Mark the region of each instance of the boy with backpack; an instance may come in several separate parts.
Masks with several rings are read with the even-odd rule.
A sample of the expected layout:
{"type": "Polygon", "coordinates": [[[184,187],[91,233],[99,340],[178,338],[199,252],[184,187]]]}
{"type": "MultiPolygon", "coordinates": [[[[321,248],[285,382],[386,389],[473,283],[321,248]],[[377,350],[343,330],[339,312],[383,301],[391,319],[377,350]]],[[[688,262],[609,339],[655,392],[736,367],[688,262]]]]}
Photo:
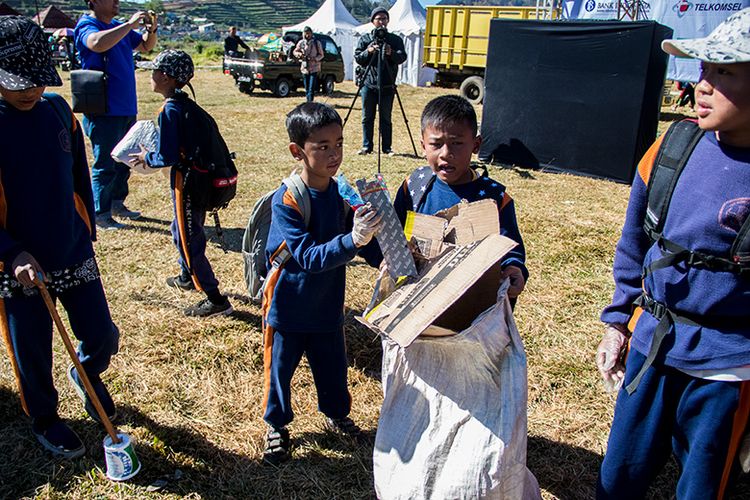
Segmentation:
{"type": "Polygon", "coordinates": [[[501,233],[519,244],[502,260],[503,276],[511,279],[508,295],[513,305],[524,288],[529,273],[525,265],[525,250],[516,219],[514,203],[503,185],[485,175],[478,174],[471,166],[472,154],[477,153],[481,144],[481,138],[478,134],[477,119],[473,106],[465,99],[456,95],[444,95],[431,100],[424,109],[421,118],[421,143],[429,165],[415,170],[397,191],[394,207],[401,222],[405,226],[408,211],[430,215],[455,205],[464,199],[470,202],[491,198],[497,202],[501,233]]]}
{"type": "MultiPolygon", "coordinates": [[[[92,242],[96,235],[94,203],[82,131],[67,103],[58,94],[44,94],[45,86],[61,86],[62,82],[54,68],[45,35],[38,25],[21,16],[1,16],[0,24],[0,147],[3,152],[0,158],[0,329],[9,350],[11,365],[19,385],[21,404],[32,420],[32,432],[41,444],[55,455],[72,458],[84,455],[85,447],[78,435],[61,420],[57,413],[58,395],[52,379],[52,319],[37,288],[42,279],[53,298],[60,301],[67,313],[72,330],[80,341],[78,356],[108,416],[116,418],[115,405],[100,377],[118,346],[118,330],[112,321],[97,266],[92,242]]],[[[87,413],[98,422],[100,417],[85,393],[77,372],[71,364],[67,375],[84,401],[87,413]]]]}
{"type": "Polygon", "coordinates": [[[158,151],[148,152],[142,147],[141,153],[132,155],[131,164],[158,168],[171,167],[170,180],[174,213],[171,229],[174,243],[179,253],[180,274],[166,279],[167,286],[185,291],[198,289],[207,297],[184,311],[186,316],[207,317],[232,314],[233,308],[227,297],[219,291],[218,281],[205,254],[206,244],[204,225],[207,211],[228,202],[236,191],[236,171],[225,144],[213,119],[182,90],[186,85],[192,89],[190,82],[194,74],[193,60],[183,51],[170,49],[159,53],[152,62],[139,63],[139,67],[152,70],[151,89],[166,99],[159,116],[160,137],[158,151]],[[212,190],[218,179],[232,189],[228,193],[222,191],[219,201],[214,200],[212,190]],[[227,172],[222,180],[217,178],[219,168],[227,172]]]}
{"type": "Polygon", "coordinates": [[[600,470],[597,498],[642,498],[672,452],[681,468],[676,490],[677,498],[722,498],[733,478],[750,411],[750,196],[750,7],[727,18],[706,38],[663,41],[662,48],[669,54],[702,60],[701,78],[695,88],[697,123],[686,121],[676,123],[644,154],[633,182],[625,222],[614,260],[615,290],[611,304],[600,315],[607,328],[597,350],[596,363],[606,385],[613,389],[624,386],[618,394],[607,450],[600,470]]]}
{"type": "Polygon", "coordinates": [[[271,222],[266,249],[268,268],[262,303],[264,338],[264,420],[269,425],[263,459],[275,465],[291,457],[291,442],[287,426],[293,419],[291,404],[291,379],[303,354],[307,357],[315,381],[320,409],[326,416],[326,427],[333,432],[357,438],[361,431],[350,418],[351,398],[348,390],[346,349],[343,329],[346,264],[360,253],[370,265],[379,266],[383,256],[373,238],[380,228],[380,216],[367,204],[353,212],[344,202],[333,179],[343,160],[343,126],[340,116],[332,107],[315,102],[298,105],[287,115],[286,126],[290,139],[289,150],[302,167],[296,186],[286,180],[273,196],[271,222]]]}

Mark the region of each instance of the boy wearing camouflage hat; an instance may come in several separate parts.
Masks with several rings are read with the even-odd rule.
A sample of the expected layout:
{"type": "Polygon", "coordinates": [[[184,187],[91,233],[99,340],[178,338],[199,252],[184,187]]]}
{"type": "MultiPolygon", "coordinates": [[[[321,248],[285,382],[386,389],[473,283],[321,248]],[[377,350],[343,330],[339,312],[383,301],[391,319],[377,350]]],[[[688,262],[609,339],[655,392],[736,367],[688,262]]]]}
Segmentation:
{"type": "Polygon", "coordinates": [[[186,144],[185,131],[192,126],[184,121],[198,113],[185,113],[186,109],[199,106],[182,90],[185,86],[192,87],[189,83],[194,74],[194,65],[189,55],[183,51],[170,49],[162,52],[151,62],[138,63],[138,67],[152,70],[151,86],[153,91],[162,95],[166,100],[158,118],[161,133],[157,152],[147,152],[143,147],[141,153],[133,155],[131,164],[158,168],[171,167],[170,178],[174,215],[171,228],[174,243],[179,253],[180,274],[166,279],[167,286],[186,291],[196,289],[205,293],[207,298],[183,311],[189,316],[206,317],[231,314],[233,309],[227,297],[219,291],[219,283],[205,254],[206,240],[204,229],[206,211],[191,204],[190,196],[184,192],[185,152],[191,150],[192,144],[186,144]]]}
{"type": "Polygon", "coordinates": [[[697,122],[677,122],[645,153],[633,182],[626,219],[614,260],[615,294],[600,317],[607,327],[597,353],[597,364],[606,384],[619,390],[606,454],[600,471],[597,498],[644,498],[651,482],[673,453],[681,469],[676,489],[676,498],[723,498],[739,468],[737,458],[748,452],[747,439],[743,450],[743,436],[747,433],[750,395],[750,194],[750,7],[731,16],[704,39],[665,40],[661,47],[670,54],[702,60],[701,78],[695,89],[697,122]]]}
{"type": "MultiPolygon", "coordinates": [[[[93,245],[96,228],[92,190],[81,128],[65,101],[58,95],[44,93],[46,87],[63,85],[52,63],[45,36],[40,27],[22,16],[1,16],[0,22],[0,149],[4,152],[0,157],[0,329],[7,344],[12,366],[19,385],[22,407],[32,419],[32,432],[43,446],[57,455],[72,459],[85,453],[85,447],[77,435],[57,414],[58,395],[52,380],[52,320],[36,285],[43,278],[50,293],[66,310],[72,330],[80,341],[78,355],[107,414],[113,419],[116,415],[114,403],[100,378],[117,349],[118,331],[112,321],[95,259],[93,245]]],[[[68,375],[91,417],[98,421],[98,414],[85,393],[77,372],[71,364],[68,375]]]]}

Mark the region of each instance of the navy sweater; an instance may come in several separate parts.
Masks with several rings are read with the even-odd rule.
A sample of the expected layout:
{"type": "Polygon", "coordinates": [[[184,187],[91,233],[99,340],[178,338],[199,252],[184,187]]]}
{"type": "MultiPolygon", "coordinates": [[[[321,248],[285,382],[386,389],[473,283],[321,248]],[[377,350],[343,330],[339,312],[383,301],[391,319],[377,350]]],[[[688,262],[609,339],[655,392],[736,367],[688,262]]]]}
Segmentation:
{"type": "MultiPolygon", "coordinates": [[[[496,201],[498,207],[500,223],[500,234],[509,238],[519,244],[512,251],[507,254],[501,263],[503,267],[513,265],[520,268],[525,278],[528,279],[529,274],[525,264],[526,257],[525,250],[516,219],[514,203],[502,184],[488,177],[481,177],[469,183],[457,185],[449,185],[435,177],[423,196],[416,211],[423,214],[432,215],[439,211],[456,205],[463,199],[472,202],[484,199],[492,199],[496,201]]],[[[394,203],[394,207],[403,226],[407,211],[413,211],[413,201],[407,178],[398,190],[394,203]]],[[[425,175],[434,175],[428,166],[423,168],[425,175]]]]}
{"type": "MultiPolygon", "coordinates": [[[[662,358],[667,365],[680,369],[698,369],[721,370],[750,364],[750,280],[728,272],[717,272],[680,264],[651,272],[643,282],[643,289],[653,298],[675,311],[705,317],[708,323],[713,319],[734,325],[730,328],[719,329],[676,323],[675,334],[666,337],[661,346],[662,358]]],[[[750,149],[732,147],[718,142],[713,132],[707,132],[696,146],[676,186],[664,228],[664,237],[686,248],[727,257],[740,227],[750,212],[750,149]]],[[[646,206],[646,189],[652,163],[662,139],[658,139],[641,161],[632,188],[621,238],[617,245],[614,263],[615,292],[611,304],[604,309],[600,319],[607,323],[627,324],[631,318],[632,303],[642,292],[642,268],[662,256],[659,248],[651,243],[643,229],[646,206]]],[[[631,346],[643,354],[647,355],[657,321],[645,311],[635,323],[631,346]]]]}
{"type": "Polygon", "coordinates": [[[0,98],[0,213],[0,258],[8,272],[15,257],[22,251],[28,251],[45,271],[61,270],[80,263],[94,255],[92,241],[95,235],[93,197],[82,132],[75,118],[70,113],[75,141],[70,136],[71,125],[65,124],[49,102],[43,98],[29,111],[20,111],[0,98]]]}
{"type": "Polygon", "coordinates": [[[145,159],[147,166],[155,168],[173,167],[170,178],[172,190],[174,189],[175,175],[176,168],[181,158],[183,130],[184,124],[182,123],[183,109],[185,102],[189,98],[183,91],[177,91],[175,98],[166,100],[158,116],[158,123],[160,131],[157,151],[147,153],[145,159]]]}
{"type": "Polygon", "coordinates": [[[297,207],[293,196],[283,183],[272,199],[272,220],[266,250],[267,262],[284,243],[293,255],[276,277],[270,268],[267,278],[272,289],[268,304],[269,290],[264,297],[265,322],[277,330],[296,333],[314,333],[335,331],[343,325],[343,311],[346,275],[346,263],[353,259],[359,251],[370,265],[378,266],[383,258],[375,238],[366,246],[360,249],[354,245],[351,234],[353,212],[345,206],[335,182],[331,181],[327,190],[319,191],[308,188],[311,201],[311,213],[309,227],[305,227],[303,216],[297,207]]]}

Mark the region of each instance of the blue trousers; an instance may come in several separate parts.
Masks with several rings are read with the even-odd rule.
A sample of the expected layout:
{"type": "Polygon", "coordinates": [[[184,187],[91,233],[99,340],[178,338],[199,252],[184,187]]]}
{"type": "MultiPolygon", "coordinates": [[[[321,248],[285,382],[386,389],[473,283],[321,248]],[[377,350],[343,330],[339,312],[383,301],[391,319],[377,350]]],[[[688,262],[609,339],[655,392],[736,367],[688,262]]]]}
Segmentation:
{"type": "Polygon", "coordinates": [[[91,141],[94,159],[92,166],[92,185],[96,215],[111,212],[112,200],[124,201],[128,194],[128,181],[130,174],[130,167],[112,159],[111,152],[135,122],[135,116],[96,116],[84,115],[83,122],[83,130],[91,141]]]}
{"type": "MultiPolygon", "coordinates": [[[[733,424],[742,398],[750,397],[749,382],[722,382],[697,379],[675,369],[661,365],[658,360],[647,369],[635,392],[631,396],[623,389],[619,392],[607,449],[601,469],[597,487],[597,499],[633,499],[644,498],[650,484],[660,471],[673,452],[681,469],[676,495],[680,500],[718,498],[732,438],[742,434],[747,424],[747,414],[739,426],[733,424]]],[[[646,357],[632,349],[628,356],[623,387],[629,384],[642,367],[646,357]]],[[[729,464],[736,462],[733,456],[729,464]]]]}
{"type": "Polygon", "coordinates": [[[378,90],[363,86],[361,91],[362,95],[362,118],[363,140],[362,147],[371,151],[375,148],[373,143],[375,115],[380,93],[380,107],[378,111],[379,119],[379,132],[381,136],[382,144],[382,151],[387,152],[392,150],[392,123],[391,119],[393,103],[395,93],[393,88],[386,88],[379,92],[378,90]]]}
{"type": "Polygon", "coordinates": [[[318,83],[318,72],[313,73],[303,74],[303,81],[306,94],[306,101],[311,103],[314,99],[315,93],[318,83]]]}
{"type": "Polygon", "coordinates": [[[325,333],[291,333],[278,331],[266,326],[264,342],[265,383],[266,391],[264,421],[277,428],[284,427],[294,419],[291,404],[291,379],[304,353],[306,355],[313,377],[318,397],[318,409],[329,417],[337,419],[345,417],[349,414],[351,407],[351,397],[348,390],[346,349],[343,329],[325,333]]]}
{"type": "MultiPolygon", "coordinates": [[[[177,249],[179,254],[178,263],[183,274],[192,276],[197,289],[203,291],[210,296],[218,291],[218,281],[205,254],[207,240],[205,234],[204,228],[206,212],[191,207],[189,199],[183,196],[180,190],[172,190],[172,198],[174,210],[174,218],[170,227],[174,245],[177,249]]],[[[178,172],[179,180],[181,176],[178,172]]]]}
{"type": "MultiPolygon", "coordinates": [[[[12,351],[12,362],[19,384],[22,403],[27,414],[33,418],[56,415],[59,396],[53,384],[52,364],[53,322],[41,296],[35,295],[30,297],[8,298],[0,300],[0,329],[8,336],[6,340],[12,351]]],[[[52,297],[60,301],[67,313],[72,331],[79,340],[78,351],[79,358],[88,376],[95,380],[108,368],[111,356],[118,351],[119,333],[111,318],[101,281],[96,280],[66,290],[57,296],[50,290],[52,297]]]]}

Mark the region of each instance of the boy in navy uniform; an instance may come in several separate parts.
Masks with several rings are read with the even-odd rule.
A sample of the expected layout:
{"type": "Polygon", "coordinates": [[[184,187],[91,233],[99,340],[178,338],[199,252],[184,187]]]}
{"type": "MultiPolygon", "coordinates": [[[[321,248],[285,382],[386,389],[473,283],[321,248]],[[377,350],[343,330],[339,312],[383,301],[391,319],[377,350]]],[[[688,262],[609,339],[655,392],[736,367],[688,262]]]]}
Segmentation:
{"type": "Polygon", "coordinates": [[[614,259],[615,292],[611,303],[600,315],[607,328],[597,351],[597,365],[605,381],[613,389],[620,386],[607,451],[600,471],[597,498],[644,498],[650,484],[673,452],[680,467],[676,498],[723,498],[736,470],[737,451],[747,427],[750,404],[750,284],[747,253],[733,251],[735,242],[744,240],[750,206],[750,8],[729,17],[705,39],[665,40],[661,48],[673,55],[702,60],[701,78],[695,89],[697,125],[687,122],[675,124],[666,135],[659,138],[641,160],[632,186],[626,219],[614,259]],[[674,146],[685,167],[678,175],[665,212],[653,210],[661,175],[676,163],[661,160],[674,146]],[[692,151],[672,138],[680,126],[693,131],[692,151]],[[652,220],[663,221],[647,235],[652,220]]]}
{"type": "Polygon", "coordinates": [[[421,116],[421,143],[429,165],[414,171],[398,190],[394,204],[395,209],[403,226],[408,211],[431,215],[439,211],[455,205],[464,199],[470,202],[486,199],[493,199],[497,202],[501,233],[519,244],[501,262],[504,277],[509,277],[512,283],[507,293],[513,304],[524,288],[529,275],[525,263],[525,250],[516,219],[514,203],[502,184],[488,177],[479,175],[471,166],[472,154],[477,153],[481,144],[481,138],[478,134],[477,119],[474,109],[468,101],[460,96],[446,95],[434,99],[427,104],[421,116]]]}
{"type": "MultiPolygon", "coordinates": [[[[112,321],[94,256],[95,217],[90,179],[81,129],[70,109],[60,95],[44,94],[45,86],[61,86],[62,82],[54,69],[44,34],[36,24],[21,16],[2,16],[0,21],[0,149],[4,152],[0,158],[0,327],[8,347],[24,410],[32,419],[32,432],[44,447],[56,454],[68,458],[83,455],[85,448],[79,437],[59,417],[57,411],[58,395],[52,380],[52,319],[36,287],[39,279],[43,279],[53,298],[61,302],[67,313],[73,331],[79,340],[78,356],[108,415],[116,417],[115,405],[100,378],[117,349],[118,333],[112,321]]],[[[84,392],[77,373],[71,364],[67,372],[79,395],[83,395],[87,412],[98,422],[99,417],[84,392]]]]}
{"type": "Polygon", "coordinates": [[[184,120],[184,108],[190,104],[188,95],[182,90],[194,76],[194,65],[189,55],[183,51],[170,49],[162,52],[151,62],[139,63],[139,67],[152,70],[151,89],[166,99],[158,118],[160,129],[160,140],[157,151],[147,153],[144,149],[131,160],[131,164],[140,164],[155,168],[171,167],[170,180],[174,213],[171,229],[174,243],[179,253],[180,274],[165,281],[168,286],[182,290],[201,290],[207,297],[184,311],[187,316],[207,317],[232,314],[233,309],[227,297],[219,292],[218,281],[205,254],[206,240],[204,229],[206,211],[191,204],[190,196],[183,189],[185,153],[193,145],[185,144],[186,129],[191,125],[184,120]]]}
{"type": "Polygon", "coordinates": [[[374,267],[380,264],[382,256],[373,237],[380,228],[380,216],[366,204],[354,213],[345,205],[332,178],[337,172],[343,159],[343,131],[341,118],[332,107],[315,102],[298,105],[287,117],[286,126],[290,138],[289,151],[302,165],[301,178],[309,195],[310,203],[309,224],[305,224],[304,214],[291,191],[283,184],[272,199],[272,216],[266,251],[269,264],[282,252],[289,252],[290,258],[282,265],[270,265],[263,297],[265,382],[264,387],[264,419],[269,426],[264,459],[273,464],[290,458],[291,443],[286,426],[293,420],[290,390],[292,376],[303,354],[307,357],[315,381],[320,409],[326,416],[326,428],[344,435],[357,436],[361,431],[348,416],[351,408],[351,398],[347,385],[347,362],[343,326],[343,312],[346,272],[346,264],[359,253],[374,267]]]}

